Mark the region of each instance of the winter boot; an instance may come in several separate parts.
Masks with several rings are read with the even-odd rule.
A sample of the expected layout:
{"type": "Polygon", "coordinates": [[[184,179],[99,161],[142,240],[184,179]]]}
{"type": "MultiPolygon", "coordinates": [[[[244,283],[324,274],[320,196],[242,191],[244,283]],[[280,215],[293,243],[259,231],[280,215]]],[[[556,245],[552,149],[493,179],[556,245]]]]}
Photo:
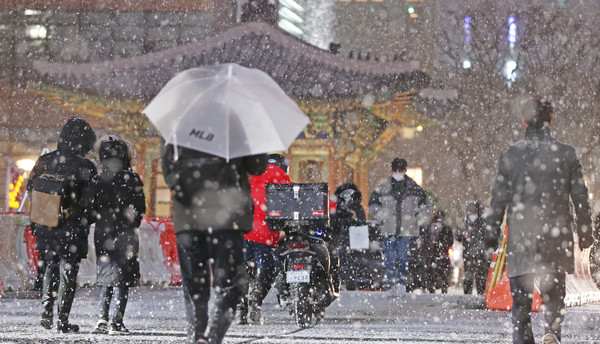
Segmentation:
{"type": "Polygon", "coordinates": [[[43,328],[47,329],[51,329],[53,325],[53,317],[52,308],[49,310],[44,307],[45,308],[41,315],[41,319],[40,324],[43,328]]]}
{"type": "Polygon", "coordinates": [[[57,327],[56,329],[58,333],[75,333],[79,332],[79,326],[65,322],[58,321],[57,323],[57,327]]]}
{"type": "Polygon", "coordinates": [[[97,323],[96,327],[89,333],[94,334],[107,334],[108,332],[108,324],[107,320],[103,319],[100,319],[97,323]]]}
{"type": "Polygon", "coordinates": [[[247,325],[248,323],[248,298],[246,294],[245,296],[243,296],[237,309],[235,323],[238,325],[247,325]]]}
{"type": "Polygon", "coordinates": [[[260,307],[256,306],[250,308],[249,317],[249,319],[252,323],[257,324],[262,324],[264,323],[264,319],[262,317],[262,312],[260,307]]]}
{"type": "Polygon", "coordinates": [[[128,335],[130,334],[129,330],[125,327],[123,323],[114,323],[110,325],[110,328],[108,332],[109,335],[128,335]]]}

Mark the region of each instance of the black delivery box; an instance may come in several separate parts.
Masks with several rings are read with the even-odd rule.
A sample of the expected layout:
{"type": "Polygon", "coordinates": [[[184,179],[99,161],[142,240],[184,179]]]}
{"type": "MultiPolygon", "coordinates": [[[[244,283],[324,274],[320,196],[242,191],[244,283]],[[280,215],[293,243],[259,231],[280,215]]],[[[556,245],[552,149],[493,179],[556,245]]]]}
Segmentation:
{"type": "Polygon", "coordinates": [[[329,209],[328,204],[329,196],[327,183],[300,183],[296,184],[266,184],[265,188],[266,194],[266,219],[269,224],[275,225],[280,224],[286,221],[293,221],[297,220],[304,221],[316,221],[320,220],[327,222],[329,218],[329,209]]]}

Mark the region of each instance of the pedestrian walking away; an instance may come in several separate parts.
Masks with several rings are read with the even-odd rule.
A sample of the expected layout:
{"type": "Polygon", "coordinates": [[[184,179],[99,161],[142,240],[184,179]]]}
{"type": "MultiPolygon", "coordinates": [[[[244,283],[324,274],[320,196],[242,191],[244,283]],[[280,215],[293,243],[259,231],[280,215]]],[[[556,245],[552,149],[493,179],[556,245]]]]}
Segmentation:
{"type": "MultiPolygon", "coordinates": [[[[266,222],[266,196],[265,187],[266,183],[283,184],[292,183],[287,173],[289,165],[286,158],[280,154],[270,154],[266,171],[262,175],[250,177],[251,195],[254,203],[253,230],[244,236],[245,242],[244,258],[248,275],[248,291],[243,297],[238,310],[237,316],[239,324],[247,324],[249,319],[252,323],[262,323],[262,303],[282,269],[281,263],[277,254],[277,242],[285,235],[283,231],[270,230],[266,222]]],[[[285,290],[279,290],[280,297],[285,297],[285,290]]],[[[277,286],[282,289],[281,283],[277,286]]]]}
{"type": "Polygon", "coordinates": [[[514,144],[502,152],[498,164],[498,173],[493,188],[486,233],[489,253],[497,247],[501,233],[501,226],[505,213],[508,230],[506,257],[511,292],[513,299],[512,314],[513,344],[534,344],[531,316],[534,283],[535,277],[539,278],[540,293],[544,304],[545,333],[542,339],[543,344],[560,343],[562,325],[565,313],[565,275],[574,271],[574,249],[586,249],[594,243],[594,230],[592,225],[588,191],[584,181],[581,164],[573,147],[558,141],[552,137],[550,129],[552,123],[553,105],[548,101],[538,96],[522,100],[517,100],[526,130],[525,139],[514,144]],[[580,245],[574,245],[571,208],[575,211],[576,219],[575,227],[580,245]]]}
{"type": "Polygon", "coordinates": [[[92,182],[93,197],[92,208],[93,219],[97,219],[95,224],[94,239],[98,272],[96,285],[101,286],[100,298],[98,315],[99,319],[92,333],[117,335],[130,333],[123,322],[130,287],[139,285],[140,274],[138,258],[139,242],[136,230],[140,225],[146,209],[142,182],[138,174],[132,171],[131,162],[135,155],[133,145],[116,135],[110,135],[99,140],[98,154],[101,167],[101,173],[95,176],[92,182]],[[112,299],[115,301],[113,315],[109,320],[109,310],[112,299]]]}
{"type": "Polygon", "coordinates": [[[436,289],[440,289],[443,294],[448,293],[450,278],[452,272],[449,251],[453,244],[454,240],[452,228],[445,223],[445,211],[439,210],[434,215],[430,224],[421,227],[421,254],[423,266],[423,271],[417,276],[421,277],[422,288],[430,293],[435,293],[436,289]]]}
{"type": "Polygon", "coordinates": [[[464,294],[471,294],[473,290],[473,284],[475,281],[476,291],[478,295],[483,295],[485,291],[487,277],[489,265],[485,252],[485,222],[481,205],[478,201],[474,201],[467,204],[467,212],[462,227],[457,228],[456,240],[462,243],[463,247],[464,270],[463,287],[464,294]]]}
{"type": "Polygon", "coordinates": [[[248,175],[262,175],[267,167],[267,155],[263,154],[228,160],[195,150],[166,144],[163,139],[161,143],[162,166],[165,180],[172,191],[173,199],[173,218],[177,239],[177,244],[181,267],[184,298],[186,308],[188,327],[188,338],[191,343],[221,343],[233,319],[236,308],[245,290],[246,278],[243,255],[244,235],[252,229],[253,215],[253,205],[248,175]],[[216,298],[212,317],[209,328],[208,304],[211,284],[211,268],[216,298]]]}
{"type": "Polygon", "coordinates": [[[430,211],[430,201],[429,197],[422,187],[417,184],[414,180],[406,175],[408,164],[405,159],[396,158],[391,162],[392,175],[383,181],[373,192],[369,200],[369,212],[374,219],[382,223],[381,235],[383,235],[387,280],[391,295],[401,295],[414,289],[418,281],[409,277],[411,272],[415,271],[419,256],[418,247],[419,227],[429,221],[430,211]]]}
{"type": "Polygon", "coordinates": [[[88,235],[92,217],[89,211],[91,179],[98,173],[93,163],[84,157],[93,147],[96,139],[95,133],[87,122],[81,118],[71,117],[62,129],[56,150],[41,156],[37,161],[29,176],[27,190],[32,196],[32,206],[30,217],[33,232],[37,237],[37,248],[45,265],[45,273],[43,282],[42,299],[43,310],[40,325],[47,329],[53,328],[53,308],[56,298],[58,302],[57,312],[58,316],[56,328],[59,333],[79,332],[79,326],[69,323],[69,317],[77,285],[76,280],[81,259],[86,258],[88,250],[88,235]],[[42,194],[57,183],[60,183],[58,192],[63,196],[46,194],[45,198],[36,199],[38,194],[42,194]],[[53,198],[58,198],[54,214],[49,209],[53,198]]]}

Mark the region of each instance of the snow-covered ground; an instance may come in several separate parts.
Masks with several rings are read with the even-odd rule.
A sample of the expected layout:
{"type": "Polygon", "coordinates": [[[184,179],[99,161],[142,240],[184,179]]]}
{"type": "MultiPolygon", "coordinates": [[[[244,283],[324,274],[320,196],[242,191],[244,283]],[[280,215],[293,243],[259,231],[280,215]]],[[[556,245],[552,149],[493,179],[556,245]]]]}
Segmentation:
{"type": "MultiPolygon", "coordinates": [[[[413,295],[403,298],[389,298],[384,292],[343,291],[340,298],[327,309],[324,322],[316,327],[302,330],[297,327],[287,312],[278,309],[273,293],[269,294],[263,307],[264,325],[232,325],[224,343],[271,343],[282,344],[293,343],[471,343],[511,343],[510,330],[510,313],[505,311],[492,311],[482,308],[483,299],[476,296],[428,294],[413,295]]],[[[81,326],[81,334],[58,334],[38,326],[41,307],[39,299],[23,297],[32,294],[20,295],[9,293],[0,300],[0,343],[185,343],[185,314],[181,289],[177,287],[164,288],[140,287],[132,290],[124,322],[133,335],[120,337],[88,334],[95,324],[99,290],[95,288],[82,288],[78,290],[70,320],[81,326]]],[[[594,304],[568,309],[563,334],[563,343],[600,343],[600,304],[594,304]]],[[[534,318],[534,330],[538,338],[542,336],[541,320],[543,314],[535,313],[534,318]]]]}

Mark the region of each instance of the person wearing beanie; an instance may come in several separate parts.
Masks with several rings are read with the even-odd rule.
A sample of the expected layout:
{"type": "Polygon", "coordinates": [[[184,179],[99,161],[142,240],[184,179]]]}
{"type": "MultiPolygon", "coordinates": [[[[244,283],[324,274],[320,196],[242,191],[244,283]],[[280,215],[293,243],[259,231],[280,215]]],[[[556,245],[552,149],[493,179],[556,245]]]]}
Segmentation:
{"type": "Polygon", "coordinates": [[[139,242],[136,230],[140,225],[146,209],[142,182],[138,174],[131,170],[131,161],[134,156],[133,146],[117,135],[110,135],[99,140],[98,154],[102,172],[92,179],[93,199],[92,212],[96,220],[94,235],[97,269],[97,279],[96,284],[101,286],[100,301],[98,314],[100,318],[91,333],[98,334],[121,335],[130,333],[123,323],[123,319],[128,299],[128,291],[130,287],[139,285],[140,274],[138,258],[139,242]],[[114,300],[112,318],[108,319],[111,300],[114,300]]]}
{"type": "Polygon", "coordinates": [[[410,280],[410,273],[415,271],[419,255],[418,248],[419,228],[429,220],[431,210],[430,199],[425,190],[412,179],[405,174],[408,166],[406,159],[396,158],[391,162],[392,175],[383,181],[373,192],[368,202],[370,215],[376,220],[382,223],[381,233],[383,237],[387,282],[390,289],[390,296],[394,297],[403,295],[416,287],[417,281],[410,280]]]}
{"type": "Polygon", "coordinates": [[[28,178],[27,187],[30,196],[34,188],[34,181],[46,174],[65,181],[64,187],[68,190],[62,202],[62,217],[56,227],[49,227],[32,221],[32,230],[37,239],[36,245],[45,268],[42,292],[42,302],[43,308],[40,325],[47,329],[53,328],[53,311],[55,299],[58,299],[56,331],[63,333],[79,332],[79,326],[69,323],[69,317],[77,285],[76,280],[81,259],[87,258],[89,228],[93,220],[89,212],[89,190],[92,178],[97,174],[97,168],[85,156],[93,147],[96,136],[90,125],[82,118],[72,117],[64,124],[56,150],[41,156],[37,161],[28,178]]]}
{"type": "Polygon", "coordinates": [[[551,134],[553,107],[549,101],[537,96],[516,101],[526,129],[524,139],[512,145],[502,152],[498,164],[498,172],[493,188],[489,214],[486,219],[486,239],[489,256],[498,246],[502,231],[501,226],[506,213],[508,232],[506,256],[511,293],[513,298],[512,315],[513,343],[534,343],[531,319],[531,313],[535,279],[539,277],[539,290],[544,301],[545,334],[542,340],[544,344],[560,343],[562,325],[565,314],[565,276],[574,270],[573,249],[584,249],[593,245],[595,233],[592,224],[588,193],[583,177],[582,166],[574,148],[555,139],[551,134]],[[572,218],[577,219],[575,228],[579,239],[578,245],[573,242],[572,218]]]}

